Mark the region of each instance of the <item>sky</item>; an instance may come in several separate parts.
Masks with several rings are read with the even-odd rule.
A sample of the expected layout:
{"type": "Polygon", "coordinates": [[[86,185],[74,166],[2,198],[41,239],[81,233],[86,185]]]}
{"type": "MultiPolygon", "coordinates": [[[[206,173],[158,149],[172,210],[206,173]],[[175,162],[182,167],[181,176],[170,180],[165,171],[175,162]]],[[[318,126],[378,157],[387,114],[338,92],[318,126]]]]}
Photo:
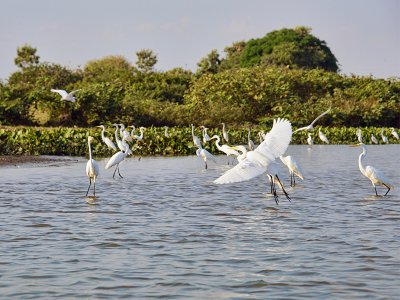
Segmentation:
{"type": "Polygon", "coordinates": [[[378,78],[400,77],[400,0],[217,0],[34,0],[0,0],[0,80],[6,80],[17,68],[14,63],[18,47],[28,44],[37,49],[41,62],[55,63],[74,69],[83,67],[88,61],[102,58],[109,55],[123,55],[133,64],[136,60],[136,52],[143,49],[151,49],[156,53],[158,61],[154,68],[161,71],[179,67],[196,71],[199,60],[215,49],[224,57],[223,49],[234,42],[259,38],[274,30],[303,26],[312,27],[311,33],[318,38],[325,41],[337,59],[340,67],[340,73],[348,75],[371,76],[378,78]]]}

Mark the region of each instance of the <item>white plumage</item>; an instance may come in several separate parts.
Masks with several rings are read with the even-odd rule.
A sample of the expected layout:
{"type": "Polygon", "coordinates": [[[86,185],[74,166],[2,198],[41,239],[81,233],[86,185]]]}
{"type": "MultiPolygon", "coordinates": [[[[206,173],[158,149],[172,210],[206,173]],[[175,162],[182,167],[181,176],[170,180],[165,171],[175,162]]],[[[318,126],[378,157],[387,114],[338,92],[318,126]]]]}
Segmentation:
{"type": "Polygon", "coordinates": [[[92,182],[93,180],[94,188],[94,197],[95,195],[95,186],[97,175],[98,177],[100,173],[98,163],[92,158],[91,145],[92,140],[93,142],[93,137],[89,136],[88,137],[88,145],[89,155],[89,159],[86,165],[86,174],[89,179],[89,186],[86,195],[87,196],[92,182]]]}
{"type": "Polygon", "coordinates": [[[61,95],[61,100],[69,101],[71,102],[75,102],[76,98],[74,96],[75,93],[79,91],[79,89],[77,90],[75,90],[69,93],[64,90],[55,89],[51,89],[52,92],[55,92],[61,95]]]}
{"type": "Polygon", "coordinates": [[[100,125],[96,127],[102,128],[102,134],[101,132],[102,141],[111,149],[116,151],[117,149],[116,145],[111,141],[111,139],[105,136],[105,127],[104,125],[100,125]]]}

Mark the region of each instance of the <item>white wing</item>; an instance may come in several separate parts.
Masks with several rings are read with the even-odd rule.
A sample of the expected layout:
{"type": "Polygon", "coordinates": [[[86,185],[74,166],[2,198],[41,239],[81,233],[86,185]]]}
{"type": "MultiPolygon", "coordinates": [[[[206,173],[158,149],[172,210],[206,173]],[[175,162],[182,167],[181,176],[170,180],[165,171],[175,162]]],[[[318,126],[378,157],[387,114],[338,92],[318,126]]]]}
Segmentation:
{"type": "Polygon", "coordinates": [[[249,180],[264,173],[266,171],[266,167],[256,164],[252,162],[246,158],[234,167],[226,172],[221,176],[214,181],[214,183],[219,184],[224,184],[244,181],[249,180]]]}
{"type": "Polygon", "coordinates": [[[120,163],[125,158],[126,154],[124,152],[120,151],[116,153],[110,158],[105,167],[105,169],[108,169],[120,163]]]}
{"type": "Polygon", "coordinates": [[[68,93],[64,90],[51,89],[52,92],[55,92],[59,94],[64,98],[68,96],[68,93]]]}
{"type": "Polygon", "coordinates": [[[318,120],[323,116],[330,112],[331,108],[329,108],[329,109],[320,115],[315,119],[314,119],[310,125],[314,125],[317,120],[318,120]]]}
{"type": "Polygon", "coordinates": [[[269,157],[273,160],[286,152],[287,149],[292,137],[292,130],[291,123],[286,119],[279,118],[273,122],[273,126],[270,132],[267,133],[264,140],[254,151],[261,153],[265,156],[269,157]]]}
{"type": "Polygon", "coordinates": [[[216,162],[216,158],[208,151],[204,149],[202,150],[204,151],[202,151],[207,160],[213,160],[211,161],[216,162]]]}
{"type": "Polygon", "coordinates": [[[80,89],[76,90],[75,90],[71,92],[67,95],[72,96],[77,92],[81,90],[80,89]]]}
{"type": "Polygon", "coordinates": [[[104,140],[103,140],[106,145],[110,148],[114,150],[117,150],[117,148],[113,142],[107,137],[105,137],[104,140]]]}
{"type": "Polygon", "coordinates": [[[306,127],[302,127],[295,130],[294,133],[302,130],[308,130],[309,128],[309,126],[304,126],[306,127]]]}
{"type": "Polygon", "coordinates": [[[290,122],[285,119],[278,119],[274,121],[271,131],[266,136],[264,141],[253,151],[247,152],[247,157],[234,167],[226,172],[224,174],[214,181],[214,183],[221,184],[238,182],[248,180],[260,175],[266,172],[268,165],[285,152],[290,142],[292,134],[292,130],[290,122]]]}

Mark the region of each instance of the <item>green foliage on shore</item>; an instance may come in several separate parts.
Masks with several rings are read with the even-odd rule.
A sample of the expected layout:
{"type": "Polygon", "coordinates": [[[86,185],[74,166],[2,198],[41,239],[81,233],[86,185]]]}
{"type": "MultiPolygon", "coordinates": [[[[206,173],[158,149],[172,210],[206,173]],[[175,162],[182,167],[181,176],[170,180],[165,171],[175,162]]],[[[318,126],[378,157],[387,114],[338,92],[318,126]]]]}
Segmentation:
{"type": "MultiPolygon", "coordinates": [[[[110,157],[115,151],[109,149],[101,140],[101,128],[39,127],[14,127],[2,126],[0,130],[0,155],[53,155],[86,156],[88,151],[87,140],[88,135],[94,136],[95,140],[92,144],[92,152],[95,157],[110,157]]],[[[164,127],[146,127],[143,140],[130,143],[134,156],[181,155],[195,155],[196,149],[193,145],[190,127],[170,128],[168,137],[164,136],[164,127]]],[[[356,128],[336,127],[320,127],[332,144],[350,144],[357,143],[356,128]]],[[[229,129],[230,140],[232,145],[247,145],[247,127],[237,129],[229,129]]],[[[365,143],[371,143],[370,137],[373,133],[382,144],[380,137],[381,128],[373,127],[361,128],[365,143]]],[[[258,135],[259,131],[267,132],[271,129],[267,127],[251,128],[251,138],[256,145],[260,142],[258,135]]],[[[306,144],[307,134],[301,131],[293,135],[292,144],[306,144]]],[[[214,140],[207,143],[204,147],[215,154],[222,154],[216,149],[214,140]]],[[[384,133],[389,139],[390,143],[399,143],[400,141],[394,139],[389,128],[385,128],[384,133]]],[[[222,136],[221,128],[210,128],[208,132],[210,136],[215,134],[222,136]]],[[[318,139],[318,126],[312,134],[315,144],[323,143],[318,139]]],[[[114,129],[109,127],[105,135],[113,139],[114,135],[114,129]]],[[[201,130],[197,127],[194,133],[201,138],[201,130]]]]}

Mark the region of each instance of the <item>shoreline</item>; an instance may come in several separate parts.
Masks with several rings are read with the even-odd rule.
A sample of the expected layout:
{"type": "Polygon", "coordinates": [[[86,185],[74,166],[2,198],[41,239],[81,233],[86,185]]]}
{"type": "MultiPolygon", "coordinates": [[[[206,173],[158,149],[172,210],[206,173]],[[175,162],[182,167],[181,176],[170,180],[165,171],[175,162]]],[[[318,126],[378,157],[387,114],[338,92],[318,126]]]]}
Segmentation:
{"type": "Polygon", "coordinates": [[[31,155],[3,155],[5,156],[0,156],[0,167],[16,166],[24,164],[43,165],[50,164],[56,162],[76,162],[79,160],[68,158],[59,157],[55,156],[53,157],[49,156],[45,156],[37,155],[39,156],[31,155]]]}

